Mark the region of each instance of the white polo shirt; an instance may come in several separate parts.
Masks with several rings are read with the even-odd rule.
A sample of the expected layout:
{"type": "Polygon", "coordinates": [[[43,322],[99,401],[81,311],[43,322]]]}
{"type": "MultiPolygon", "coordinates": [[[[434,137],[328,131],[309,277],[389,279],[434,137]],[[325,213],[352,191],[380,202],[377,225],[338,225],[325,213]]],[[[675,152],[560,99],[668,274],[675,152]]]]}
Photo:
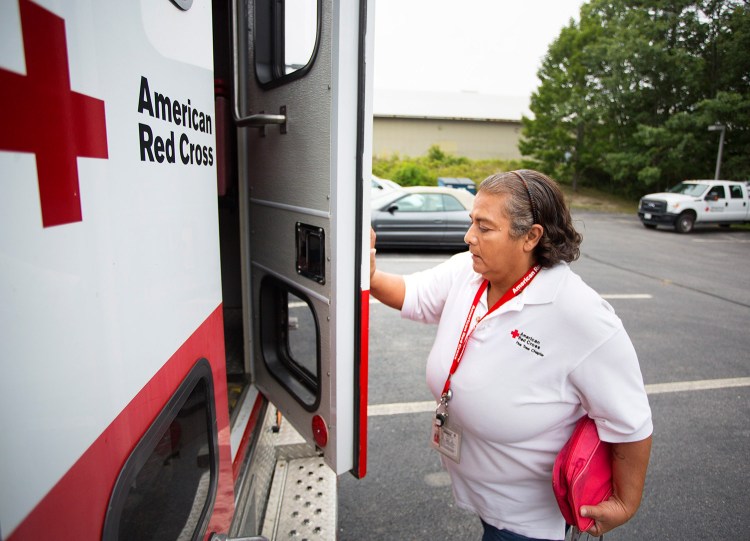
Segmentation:
{"type": "MultiPolygon", "coordinates": [[[[596,420],[601,439],[610,442],[642,441],[652,433],[651,412],[633,345],[611,306],[581,280],[564,262],[551,268],[542,270],[522,293],[485,318],[472,333],[461,362],[452,379],[449,416],[463,428],[460,465],[444,457],[443,462],[451,477],[457,505],[474,512],[491,525],[533,538],[564,539],[564,522],[553,494],[551,481],[554,458],[572,433],[575,422],[586,412],[596,420]]],[[[483,278],[473,271],[470,253],[458,254],[432,269],[405,277],[406,293],[401,317],[440,325],[427,364],[427,383],[436,400],[442,391],[468,311],[483,278]]],[[[476,310],[474,322],[488,311],[485,292],[476,310]]]]}

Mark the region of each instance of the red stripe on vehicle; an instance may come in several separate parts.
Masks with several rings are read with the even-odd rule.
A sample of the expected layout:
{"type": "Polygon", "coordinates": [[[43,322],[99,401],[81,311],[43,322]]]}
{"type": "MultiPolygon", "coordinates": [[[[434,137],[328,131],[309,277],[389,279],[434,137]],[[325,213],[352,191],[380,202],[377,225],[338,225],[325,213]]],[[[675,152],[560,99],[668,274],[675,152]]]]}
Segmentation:
{"type": "Polygon", "coordinates": [[[360,340],[359,393],[359,425],[358,452],[357,477],[361,478],[366,475],[367,465],[367,431],[368,421],[367,417],[368,403],[369,352],[369,290],[362,290],[361,295],[360,340]]]}
{"type": "Polygon", "coordinates": [[[219,449],[219,470],[218,487],[213,511],[207,531],[227,532],[234,512],[234,495],[231,460],[229,420],[227,398],[222,306],[219,305],[93,443],[70,469],[8,537],[6,541],[25,541],[52,538],[61,541],[74,541],[100,539],[111,492],[122,467],[135,446],[199,358],[207,358],[212,367],[219,449]]]}

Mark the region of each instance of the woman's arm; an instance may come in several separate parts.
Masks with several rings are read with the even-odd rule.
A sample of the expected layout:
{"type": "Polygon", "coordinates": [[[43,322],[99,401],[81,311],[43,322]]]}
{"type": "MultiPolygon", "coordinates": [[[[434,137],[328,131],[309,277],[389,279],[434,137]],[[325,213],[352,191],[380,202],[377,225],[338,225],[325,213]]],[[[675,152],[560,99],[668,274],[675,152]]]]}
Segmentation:
{"type": "Polygon", "coordinates": [[[640,504],[645,482],[646,474],[650,456],[652,436],[638,442],[612,443],[613,494],[609,499],[595,506],[582,506],[580,512],[582,516],[594,519],[595,523],[587,532],[593,536],[599,536],[625,523],[634,516],[640,504]]]}
{"type": "Polygon", "coordinates": [[[376,269],[376,257],[375,242],[376,238],[374,230],[371,227],[370,241],[371,239],[370,258],[370,291],[371,295],[384,304],[393,308],[400,309],[402,308],[405,296],[405,283],[402,276],[383,272],[376,269]]]}

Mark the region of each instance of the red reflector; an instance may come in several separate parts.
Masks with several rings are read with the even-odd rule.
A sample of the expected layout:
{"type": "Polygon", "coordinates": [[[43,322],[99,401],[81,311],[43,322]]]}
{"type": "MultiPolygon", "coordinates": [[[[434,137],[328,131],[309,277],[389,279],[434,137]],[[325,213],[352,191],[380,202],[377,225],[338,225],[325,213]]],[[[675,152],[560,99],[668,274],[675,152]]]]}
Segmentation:
{"type": "Polygon", "coordinates": [[[312,420],[312,426],[313,436],[315,441],[318,446],[322,448],[327,445],[328,437],[328,430],[325,422],[321,416],[315,415],[312,420]]]}

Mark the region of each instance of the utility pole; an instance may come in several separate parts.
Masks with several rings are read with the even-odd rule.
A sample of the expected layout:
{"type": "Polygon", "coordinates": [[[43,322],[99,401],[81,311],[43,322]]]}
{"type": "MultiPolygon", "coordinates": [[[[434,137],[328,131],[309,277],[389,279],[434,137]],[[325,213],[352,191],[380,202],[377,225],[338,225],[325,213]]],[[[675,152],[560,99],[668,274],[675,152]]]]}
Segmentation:
{"type": "Polygon", "coordinates": [[[720,177],[720,171],[722,156],[725,132],[726,126],[718,123],[713,125],[708,126],[708,131],[720,131],[720,136],[718,152],[715,171],[715,180],[718,180],[720,177]]]}

